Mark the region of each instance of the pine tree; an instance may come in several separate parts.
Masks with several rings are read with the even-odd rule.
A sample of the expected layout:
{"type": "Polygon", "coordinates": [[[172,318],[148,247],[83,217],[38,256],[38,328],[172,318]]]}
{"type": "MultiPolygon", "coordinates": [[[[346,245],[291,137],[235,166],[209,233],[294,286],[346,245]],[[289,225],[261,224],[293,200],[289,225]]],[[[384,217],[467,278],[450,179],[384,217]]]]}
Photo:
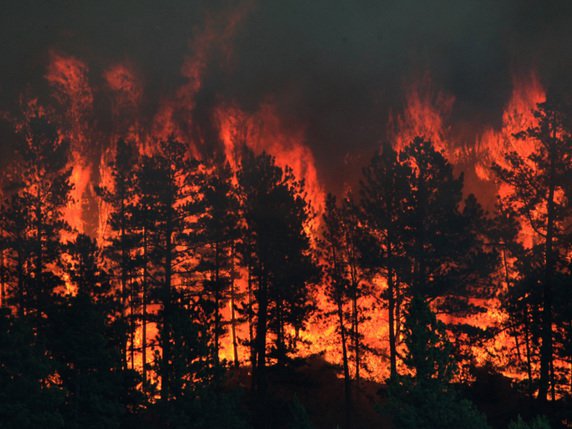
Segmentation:
{"type": "Polygon", "coordinates": [[[324,279],[326,283],[326,293],[328,297],[335,306],[335,310],[332,315],[336,317],[342,355],[342,363],[344,378],[345,422],[345,428],[351,428],[352,403],[351,378],[349,370],[348,333],[346,308],[351,298],[347,269],[343,254],[343,220],[341,211],[337,205],[335,196],[328,194],[325,205],[323,239],[321,244],[324,263],[324,279]]]}
{"type": "Polygon", "coordinates": [[[402,375],[391,382],[389,406],[399,427],[408,428],[448,428],[465,427],[488,428],[484,419],[469,402],[459,397],[450,384],[453,375],[459,370],[455,348],[449,339],[446,329],[457,329],[451,325],[447,326],[435,316],[435,310],[452,315],[466,316],[482,310],[470,302],[471,297],[489,296],[488,280],[490,274],[497,265],[497,254],[488,241],[490,233],[489,219],[472,195],[462,199],[463,176],[455,177],[451,165],[429,142],[417,137],[400,155],[400,161],[409,167],[410,175],[403,205],[402,226],[403,253],[411,274],[404,276],[408,298],[404,330],[406,352],[403,360],[413,373],[413,377],[402,375]]]}
{"type": "Polygon", "coordinates": [[[69,144],[61,139],[55,126],[44,116],[36,112],[22,124],[19,131],[20,137],[16,150],[16,158],[6,172],[4,194],[9,196],[2,210],[2,227],[9,255],[12,260],[14,292],[19,315],[30,313],[35,314],[39,324],[50,305],[50,299],[55,289],[63,283],[54,270],[54,266],[62,252],[61,235],[70,228],[63,218],[63,210],[69,201],[71,188],[70,180],[71,170],[68,165],[69,151],[69,144]]]}
{"type": "Polygon", "coordinates": [[[403,226],[404,251],[409,264],[408,293],[410,297],[419,297],[433,304],[437,310],[446,314],[466,317],[486,310],[471,303],[470,298],[480,297],[489,298],[493,292],[488,277],[498,265],[498,253],[490,244],[490,220],[473,195],[463,198],[463,175],[455,177],[450,163],[433,147],[432,143],[417,137],[400,155],[402,161],[410,167],[411,175],[404,205],[403,226]]]}
{"type": "Polygon", "coordinates": [[[123,341],[123,350],[124,368],[127,368],[128,342],[130,343],[130,359],[133,365],[134,359],[135,317],[134,280],[136,276],[135,254],[138,247],[138,237],[135,230],[134,215],[135,193],[135,173],[138,155],[134,143],[119,139],[117,143],[115,157],[109,166],[111,170],[112,180],[108,187],[102,186],[97,188],[97,193],[109,207],[110,211],[108,219],[109,233],[105,238],[107,241],[104,252],[115,276],[115,282],[119,287],[121,307],[121,320],[129,329],[129,342],[126,337],[123,341]],[[128,306],[130,307],[129,318],[127,318],[126,311],[128,306]]]}
{"type": "Polygon", "coordinates": [[[342,200],[340,208],[342,223],[341,234],[342,232],[342,245],[341,249],[346,267],[348,282],[348,291],[351,304],[350,318],[351,322],[350,336],[351,340],[350,345],[350,350],[353,351],[354,361],[354,377],[357,385],[359,385],[360,377],[360,370],[362,366],[362,355],[365,349],[363,346],[363,335],[360,330],[360,326],[367,317],[363,314],[367,312],[360,304],[361,298],[370,294],[370,289],[365,281],[363,281],[362,264],[363,257],[362,250],[360,245],[363,241],[363,228],[361,225],[361,220],[362,214],[353,201],[351,193],[342,200]]]}
{"type": "Polygon", "coordinates": [[[234,314],[236,294],[233,288],[235,259],[235,247],[240,231],[239,203],[236,189],[232,182],[232,173],[228,164],[219,161],[214,163],[205,174],[200,187],[201,200],[198,204],[198,219],[194,226],[196,230],[194,238],[199,246],[200,261],[195,270],[202,273],[205,278],[204,289],[207,294],[214,302],[214,310],[213,345],[214,355],[213,360],[215,368],[218,372],[220,365],[220,338],[224,333],[224,323],[221,312],[223,306],[230,300],[232,316],[231,324],[235,365],[237,363],[236,322],[234,314]]]}
{"type": "MultiPolygon", "coordinates": [[[[142,231],[145,277],[142,284],[144,309],[147,301],[158,303],[160,307],[155,317],[158,328],[158,342],[161,352],[155,359],[161,382],[161,400],[165,402],[180,395],[181,377],[176,370],[178,364],[175,359],[186,352],[179,347],[195,347],[190,342],[178,340],[185,335],[187,327],[178,316],[183,313],[188,314],[189,308],[197,308],[191,301],[199,299],[190,288],[193,282],[190,276],[193,266],[189,233],[190,206],[197,189],[195,174],[197,169],[196,162],[188,157],[188,152],[185,145],[173,139],[160,142],[158,153],[151,156],[144,156],[137,174],[137,185],[138,201],[136,210],[139,221],[138,228],[142,231]]],[[[145,314],[144,327],[147,322],[145,314]]],[[[192,321],[198,316],[194,315],[192,321]]]]}
{"type": "Polygon", "coordinates": [[[531,228],[537,240],[530,250],[531,254],[541,254],[542,296],[542,342],[540,350],[540,373],[538,399],[542,402],[546,400],[549,388],[552,388],[552,399],[555,395],[554,362],[554,301],[559,274],[570,268],[571,233],[566,226],[572,215],[572,207],[569,202],[570,180],[572,172],[572,141],[565,117],[557,103],[549,101],[538,105],[534,113],[538,124],[516,135],[517,138],[529,139],[536,143],[534,151],[526,158],[514,152],[507,153],[506,158],[507,168],[495,164],[494,168],[500,180],[511,189],[505,199],[506,206],[511,208],[523,223],[531,228]]]}
{"type": "Polygon", "coordinates": [[[58,385],[52,382],[55,371],[55,366],[52,360],[47,356],[44,343],[34,332],[33,326],[28,318],[21,317],[15,318],[5,309],[0,309],[0,421],[3,428],[10,429],[55,429],[64,427],[64,420],[59,410],[64,398],[63,392],[58,385]]]}
{"type": "Polygon", "coordinates": [[[514,340],[514,344],[512,357],[518,370],[525,372],[528,395],[532,398],[536,379],[533,375],[533,361],[537,353],[537,343],[539,338],[538,324],[532,322],[539,316],[539,301],[536,289],[531,289],[532,283],[526,280],[526,273],[530,267],[536,265],[525,257],[525,249],[518,240],[519,223],[515,213],[511,210],[499,199],[497,203],[497,213],[492,226],[491,232],[492,242],[500,249],[501,264],[500,277],[505,286],[499,296],[500,301],[508,316],[505,326],[514,340]]]}
{"type": "Polygon", "coordinates": [[[406,276],[406,264],[404,259],[403,220],[405,216],[405,205],[408,188],[408,180],[412,173],[407,165],[399,161],[398,154],[389,146],[384,146],[381,152],[375,155],[363,172],[363,177],[360,183],[361,204],[365,223],[362,257],[361,263],[372,275],[381,274],[387,283],[387,289],[384,297],[387,301],[388,311],[390,363],[390,378],[395,378],[397,374],[397,343],[401,296],[400,284],[406,276]]]}
{"type": "Polygon", "coordinates": [[[402,375],[392,380],[389,386],[389,396],[386,408],[390,413],[396,427],[407,429],[452,429],[456,428],[485,429],[489,428],[485,419],[468,400],[462,398],[449,383],[458,368],[452,354],[453,348],[448,339],[444,324],[438,321],[428,304],[421,296],[414,296],[409,303],[406,314],[404,332],[407,351],[403,362],[415,372],[413,377],[402,375]]]}
{"type": "Polygon", "coordinates": [[[238,176],[242,197],[244,214],[247,227],[247,239],[252,243],[251,254],[246,256],[252,260],[253,270],[257,281],[255,294],[256,300],[256,328],[255,345],[256,361],[254,369],[254,387],[261,395],[266,389],[267,337],[270,330],[276,337],[273,353],[279,363],[283,363],[288,352],[294,349],[296,338],[288,336],[286,327],[290,326],[297,332],[302,329],[312,308],[309,293],[309,284],[316,276],[317,270],[310,254],[310,243],[305,227],[309,218],[309,210],[304,199],[303,184],[295,180],[290,169],[282,169],[275,164],[274,158],[265,153],[256,155],[245,149],[242,166],[238,176]]]}
{"type": "Polygon", "coordinates": [[[63,297],[58,304],[54,305],[50,314],[52,331],[50,347],[58,363],[58,373],[66,393],[64,412],[67,428],[80,428],[119,427],[121,416],[124,410],[121,398],[122,374],[120,341],[114,341],[112,318],[117,315],[118,302],[112,293],[109,277],[100,267],[99,250],[93,240],[81,233],[68,247],[68,256],[65,268],[71,283],[77,290],[76,294],[63,297]]]}

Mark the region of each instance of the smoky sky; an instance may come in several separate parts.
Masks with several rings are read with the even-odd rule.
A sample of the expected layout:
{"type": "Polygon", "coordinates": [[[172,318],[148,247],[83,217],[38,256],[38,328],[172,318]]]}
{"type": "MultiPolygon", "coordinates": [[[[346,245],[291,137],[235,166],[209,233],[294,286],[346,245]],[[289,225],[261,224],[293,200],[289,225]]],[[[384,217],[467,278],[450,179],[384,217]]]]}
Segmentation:
{"type": "MultiPolygon", "coordinates": [[[[302,124],[315,157],[321,178],[326,184],[339,183],[340,174],[351,176],[385,137],[387,117],[391,111],[398,111],[403,104],[405,84],[425,73],[429,74],[435,87],[456,97],[451,121],[470,128],[499,125],[502,109],[511,93],[511,75],[520,70],[534,68],[549,91],[566,93],[572,85],[572,1],[494,0],[413,0],[373,1],[311,0],[269,1],[255,1],[230,42],[232,55],[229,63],[216,45],[210,55],[195,109],[200,117],[209,118],[208,111],[219,99],[232,100],[246,110],[256,110],[262,100],[272,99],[286,123],[302,124]]],[[[217,22],[223,28],[228,11],[245,2],[172,0],[168,1],[131,0],[97,1],[4,1],[0,21],[0,109],[12,110],[22,92],[50,93],[44,78],[50,52],[55,50],[82,60],[89,66],[90,82],[95,88],[102,86],[102,72],[112,64],[127,61],[135,67],[144,85],[144,103],[151,112],[161,96],[173,93],[185,82],[180,70],[186,58],[192,55],[192,41],[209,17],[222,17],[217,22]]]]}

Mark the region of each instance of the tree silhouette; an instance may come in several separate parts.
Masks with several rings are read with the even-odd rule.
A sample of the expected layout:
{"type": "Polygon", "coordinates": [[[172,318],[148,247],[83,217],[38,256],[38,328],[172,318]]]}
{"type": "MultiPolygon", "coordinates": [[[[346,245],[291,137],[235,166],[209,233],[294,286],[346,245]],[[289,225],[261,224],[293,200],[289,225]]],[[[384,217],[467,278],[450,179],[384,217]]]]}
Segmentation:
{"type": "MultiPolygon", "coordinates": [[[[385,163],[377,167],[381,192],[369,185],[365,201],[381,228],[382,236],[390,234],[398,240],[392,247],[403,257],[395,259],[392,266],[406,287],[407,296],[404,331],[406,351],[403,357],[404,364],[413,372],[414,376],[402,375],[391,379],[389,405],[398,425],[403,428],[462,427],[486,428],[486,422],[468,401],[461,398],[450,386],[450,382],[459,369],[455,350],[446,330],[459,330],[454,324],[447,325],[436,317],[435,311],[451,315],[464,316],[483,310],[472,303],[469,298],[489,294],[488,279],[497,264],[496,250],[488,246],[489,220],[472,194],[463,200],[463,176],[455,177],[451,164],[429,142],[417,137],[400,154],[397,162],[389,150],[385,163]],[[395,179],[395,170],[406,176],[400,182],[406,184],[402,189],[395,179]],[[388,190],[395,186],[395,196],[388,190]],[[398,208],[398,214],[389,209],[398,208]]],[[[388,243],[382,241],[380,247],[387,249],[388,243]]]]}
{"type": "MultiPolygon", "coordinates": [[[[115,157],[109,166],[111,170],[112,180],[108,187],[101,186],[97,188],[97,193],[110,208],[108,219],[108,224],[110,232],[105,238],[107,242],[104,251],[119,284],[120,289],[121,311],[122,320],[126,320],[126,309],[129,304],[130,310],[128,323],[129,328],[130,356],[133,365],[134,359],[134,350],[136,301],[134,297],[133,285],[136,274],[135,254],[138,246],[138,239],[134,216],[135,194],[135,172],[138,154],[134,143],[123,140],[118,140],[115,157]]],[[[127,337],[123,342],[123,349],[124,367],[126,368],[128,349],[127,351],[127,337]]]]}
{"type": "Polygon", "coordinates": [[[197,213],[198,219],[194,226],[196,230],[194,238],[199,246],[200,261],[196,269],[206,277],[204,290],[213,298],[215,308],[213,334],[214,364],[217,370],[219,369],[220,338],[224,333],[221,311],[226,302],[231,301],[231,324],[235,365],[238,364],[236,333],[235,306],[236,294],[234,288],[235,247],[240,231],[240,221],[239,204],[236,187],[232,184],[232,173],[228,164],[221,162],[215,162],[204,176],[200,188],[202,199],[198,204],[197,213]]]}
{"type": "Polygon", "coordinates": [[[492,233],[493,241],[498,247],[500,251],[502,269],[500,277],[505,285],[504,290],[499,296],[502,305],[509,316],[505,325],[514,339],[514,351],[518,370],[526,372],[527,390],[531,399],[534,392],[533,364],[536,354],[536,344],[539,337],[534,320],[538,318],[539,305],[538,294],[529,288],[530,284],[525,279],[526,275],[522,275],[536,262],[525,257],[525,251],[522,245],[518,240],[519,224],[516,214],[500,199],[497,203],[497,215],[493,222],[492,233]],[[525,351],[521,353],[521,341],[525,351]]]}
{"type": "Polygon", "coordinates": [[[387,290],[384,297],[387,301],[388,307],[390,366],[390,377],[394,379],[397,374],[397,342],[400,308],[400,284],[406,276],[406,266],[404,252],[404,229],[405,205],[409,184],[408,180],[412,173],[408,165],[399,161],[398,154],[389,146],[384,146],[381,153],[375,155],[368,166],[363,170],[363,177],[360,185],[361,205],[366,225],[363,243],[362,262],[365,268],[374,274],[381,273],[387,284],[387,290]]]}
{"type": "Polygon", "coordinates": [[[444,324],[438,321],[425,299],[419,296],[414,296],[407,306],[404,329],[407,352],[404,358],[405,364],[414,370],[414,377],[402,375],[392,380],[389,389],[388,407],[398,427],[406,429],[457,428],[462,427],[478,429],[489,428],[485,419],[468,400],[462,398],[449,383],[457,370],[457,365],[452,354],[452,346],[447,337],[444,324]]]}
{"type": "Polygon", "coordinates": [[[33,326],[28,318],[21,317],[15,318],[5,309],[0,309],[0,418],[3,427],[10,429],[63,428],[64,421],[59,409],[63,402],[64,397],[62,389],[58,385],[47,382],[54,373],[55,369],[54,362],[47,356],[44,342],[35,335],[33,326]]]}
{"type": "Polygon", "coordinates": [[[343,219],[341,231],[342,243],[341,251],[346,265],[346,270],[348,278],[348,290],[351,303],[351,328],[349,332],[351,340],[350,348],[353,352],[356,384],[359,384],[364,347],[363,346],[363,336],[360,327],[366,316],[364,316],[365,311],[360,304],[360,300],[370,292],[367,284],[363,278],[362,267],[363,255],[362,250],[359,245],[363,239],[363,230],[360,219],[362,214],[352,199],[352,195],[350,193],[342,202],[340,208],[342,220],[343,219]]]}
{"type": "Polygon", "coordinates": [[[63,410],[67,427],[73,428],[100,427],[119,427],[121,415],[124,411],[121,399],[122,373],[120,341],[114,340],[113,318],[117,313],[118,303],[111,291],[110,279],[106,272],[102,271],[98,259],[99,250],[93,240],[81,233],[68,247],[69,262],[64,265],[72,284],[77,290],[75,295],[64,296],[59,304],[54,306],[50,314],[51,324],[50,347],[58,363],[57,369],[66,393],[66,402],[63,410]]]}
{"type": "Polygon", "coordinates": [[[509,186],[509,193],[505,198],[507,206],[511,208],[524,224],[530,227],[538,241],[531,247],[528,260],[540,252],[542,277],[542,342],[540,350],[540,374],[538,396],[539,401],[545,401],[550,387],[552,387],[552,399],[555,395],[554,364],[554,305],[555,285],[559,282],[557,277],[565,270],[569,270],[571,234],[566,224],[572,214],[572,208],[569,202],[569,183],[572,172],[572,143],[564,115],[554,101],[539,104],[534,114],[539,124],[517,134],[517,138],[532,140],[535,144],[534,150],[528,157],[524,157],[515,152],[506,153],[505,160],[508,166],[504,167],[497,164],[494,168],[500,180],[509,186]]]}
{"type": "Polygon", "coordinates": [[[343,231],[343,216],[337,204],[335,196],[328,194],[325,206],[323,240],[321,244],[324,262],[324,275],[326,283],[326,294],[335,306],[334,314],[337,320],[337,329],[339,333],[342,356],[342,364],[344,379],[345,419],[345,428],[351,428],[352,403],[351,380],[349,368],[348,336],[347,306],[351,298],[347,269],[347,265],[344,259],[343,252],[344,245],[342,241],[344,236],[343,231]]]}
{"type": "Polygon", "coordinates": [[[451,315],[466,316],[486,310],[470,301],[470,297],[490,297],[492,292],[489,277],[498,264],[498,255],[496,249],[489,246],[490,221],[472,194],[463,200],[463,176],[455,177],[450,163],[430,143],[417,137],[401,154],[402,162],[409,165],[412,173],[408,181],[410,187],[407,193],[403,218],[404,226],[404,249],[410,265],[409,295],[413,297],[417,296],[433,304],[437,310],[451,315]]]}
{"type": "Polygon", "coordinates": [[[63,210],[70,200],[71,185],[69,180],[71,171],[68,165],[69,147],[68,143],[60,138],[56,128],[45,116],[35,113],[22,124],[17,149],[16,158],[6,173],[4,193],[10,196],[2,210],[2,221],[3,235],[6,239],[16,279],[14,286],[19,315],[34,313],[39,320],[45,316],[52,293],[63,282],[52,268],[59,259],[62,249],[60,235],[70,229],[63,217],[63,210]]]}
{"type": "Polygon", "coordinates": [[[258,156],[245,149],[242,166],[238,174],[243,202],[243,208],[247,229],[246,233],[253,242],[252,252],[254,271],[257,280],[256,299],[256,335],[255,342],[256,364],[254,370],[254,387],[261,394],[266,390],[267,335],[269,330],[275,334],[276,338],[273,354],[279,363],[283,363],[288,352],[294,349],[296,338],[290,338],[285,327],[290,326],[297,332],[302,329],[312,306],[309,295],[309,282],[316,276],[317,270],[310,254],[310,243],[305,227],[309,218],[309,211],[303,195],[303,184],[296,181],[290,169],[282,169],[275,164],[274,158],[264,152],[258,156]]]}
{"type": "Polygon", "coordinates": [[[143,315],[143,327],[147,322],[146,307],[148,298],[160,306],[156,316],[159,333],[158,340],[161,353],[156,356],[156,365],[159,371],[161,382],[161,400],[167,401],[177,394],[181,376],[175,372],[177,362],[173,361],[175,355],[180,356],[181,351],[176,348],[181,346],[179,328],[185,329],[176,316],[189,308],[185,303],[187,298],[192,299],[189,274],[193,265],[188,233],[189,219],[189,205],[192,201],[195,182],[196,162],[189,158],[186,146],[172,138],[160,143],[159,152],[151,156],[144,156],[137,172],[137,183],[138,201],[136,211],[140,221],[139,226],[143,239],[144,276],[142,285],[143,315]],[[181,292],[187,290],[186,295],[181,292]]]}

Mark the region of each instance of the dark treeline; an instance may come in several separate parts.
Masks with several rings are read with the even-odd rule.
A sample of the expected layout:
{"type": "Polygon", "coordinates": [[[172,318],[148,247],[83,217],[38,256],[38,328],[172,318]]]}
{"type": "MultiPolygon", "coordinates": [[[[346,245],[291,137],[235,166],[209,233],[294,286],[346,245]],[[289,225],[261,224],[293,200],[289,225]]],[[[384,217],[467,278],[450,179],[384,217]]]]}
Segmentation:
{"type": "Polygon", "coordinates": [[[379,416],[387,417],[395,428],[555,428],[564,424],[572,390],[572,207],[572,123],[566,109],[550,101],[537,107],[538,126],[514,136],[534,140],[537,148],[527,159],[513,152],[492,168],[505,188],[494,212],[485,211],[474,196],[463,194],[464,178],[430,142],[419,136],[400,152],[385,144],[364,169],[358,190],[339,199],[329,194],[323,216],[318,220],[306,198],[303,183],[266,153],[257,154],[243,146],[239,170],[233,172],[224,158],[192,159],[185,143],[171,139],[158,143],[152,155],[140,153],[134,142],[119,139],[110,169],[111,181],[96,188],[99,202],[109,213],[103,243],[71,229],[63,215],[71,200],[70,146],[49,118],[38,113],[27,118],[18,129],[18,146],[3,174],[3,197],[1,209],[0,426],[8,428],[247,428],[312,428],[312,413],[293,395],[279,394],[279,385],[301,364],[297,352],[309,318],[320,313],[336,326],[341,362],[333,362],[341,376],[342,412],[332,424],[343,428],[364,427],[360,415],[367,369],[364,356],[373,354],[363,336],[363,324],[373,310],[363,303],[377,301],[387,313],[387,355],[376,356],[388,369],[389,377],[377,398],[379,416]],[[477,368],[470,347],[483,346],[501,332],[509,334],[515,351],[504,357],[507,367],[477,368]],[[509,390],[524,406],[509,408],[500,416],[487,409],[487,400],[494,400],[494,380],[509,367],[520,374],[509,390]],[[479,327],[467,323],[495,298],[509,317],[499,326],[479,327]],[[332,310],[317,308],[316,291],[324,291],[332,310]],[[231,359],[221,359],[223,343],[230,344],[231,359]],[[533,234],[532,245],[523,245],[522,233],[533,234]],[[309,224],[319,224],[319,231],[311,236],[309,224]],[[479,397],[479,386],[493,391],[479,397]],[[248,350],[241,360],[239,350],[248,350]]]}

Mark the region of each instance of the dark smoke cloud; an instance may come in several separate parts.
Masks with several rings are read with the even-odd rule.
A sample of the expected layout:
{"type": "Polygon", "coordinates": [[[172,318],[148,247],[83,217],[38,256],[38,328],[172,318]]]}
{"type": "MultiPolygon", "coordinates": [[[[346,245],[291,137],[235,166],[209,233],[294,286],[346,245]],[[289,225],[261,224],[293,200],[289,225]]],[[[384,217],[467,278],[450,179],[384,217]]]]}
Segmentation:
{"type": "MultiPolygon", "coordinates": [[[[262,100],[272,98],[286,121],[304,125],[323,181],[335,189],[342,174],[350,178],[385,137],[386,121],[390,110],[399,111],[403,101],[404,84],[426,72],[431,74],[435,87],[455,96],[452,122],[474,130],[481,126],[499,125],[502,109],[511,93],[511,74],[534,66],[551,92],[570,91],[572,80],[572,1],[498,0],[398,0],[374,1],[312,0],[268,1],[258,0],[234,37],[231,64],[224,62],[222,50],[211,53],[197,107],[198,117],[209,118],[208,110],[220,99],[234,100],[245,109],[254,111],[262,100]]],[[[240,2],[175,0],[35,1],[4,1],[0,25],[0,109],[13,110],[19,95],[28,88],[36,94],[48,96],[48,88],[43,78],[51,49],[81,58],[89,65],[93,86],[102,86],[102,71],[111,64],[128,60],[136,67],[145,83],[145,108],[151,115],[162,95],[174,93],[184,81],[180,71],[185,58],[192,54],[189,41],[204,27],[206,16],[224,16],[227,11],[239,6],[240,2]]]]}

